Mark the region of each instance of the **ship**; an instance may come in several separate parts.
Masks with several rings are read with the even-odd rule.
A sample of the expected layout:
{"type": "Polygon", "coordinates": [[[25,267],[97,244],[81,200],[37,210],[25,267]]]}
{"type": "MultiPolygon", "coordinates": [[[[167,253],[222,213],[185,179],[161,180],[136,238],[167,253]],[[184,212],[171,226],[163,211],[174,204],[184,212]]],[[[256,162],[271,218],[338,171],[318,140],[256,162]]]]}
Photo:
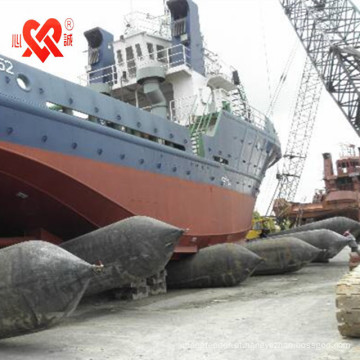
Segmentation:
{"type": "Polygon", "coordinates": [[[136,12],[125,17],[125,33],[118,38],[99,26],[84,32],[88,45],[88,64],[78,83],[73,83],[3,56],[0,70],[0,246],[4,247],[19,242],[36,238],[57,244],[134,215],[145,215],[187,230],[175,250],[175,256],[190,254],[213,244],[236,241],[244,238],[251,225],[254,206],[265,171],[281,158],[280,142],[271,120],[249,105],[237,70],[225,64],[216,53],[205,49],[201,32],[198,7],[192,0],[169,0],[163,15],[157,16],[136,12]]]}
{"type": "Polygon", "coordinates": [[[277,217],[287,219],[291,222],[299,225],[338,216],[346,217],[360,222],[360,147],[357,151],[355,146],[344,144],[340,156],[335,162],[335,172],[334,169],[332,155],[328,152],[323,154],[324,179],[324,188],[315,190],[312,202],[306,203],[288,202],[283,199],[277,199],[274,204],[274,211],[277,217]]]}

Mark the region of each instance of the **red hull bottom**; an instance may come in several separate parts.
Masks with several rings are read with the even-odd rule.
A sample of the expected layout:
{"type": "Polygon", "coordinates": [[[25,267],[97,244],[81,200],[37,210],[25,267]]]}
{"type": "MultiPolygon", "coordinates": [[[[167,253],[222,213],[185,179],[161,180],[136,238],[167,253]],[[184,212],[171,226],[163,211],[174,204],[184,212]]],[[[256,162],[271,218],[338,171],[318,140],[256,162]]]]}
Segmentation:
{"type": "Polygon", "coordinates": [[[0,141],[0,229],[2,237],[32,236],[35,230],[44,229],[39,236],[43,236],[45,240],[56,242],[57,238],[66,240],[133,215],[146,215],[188,230],[181,240],[175,252],[180,254],[193,253],[203,247],[222,242],[230,242],[242,239],[250,227],[255,198],[216,186],[188,181],[177,178],[129,168],[12,144],[0,141]]]}

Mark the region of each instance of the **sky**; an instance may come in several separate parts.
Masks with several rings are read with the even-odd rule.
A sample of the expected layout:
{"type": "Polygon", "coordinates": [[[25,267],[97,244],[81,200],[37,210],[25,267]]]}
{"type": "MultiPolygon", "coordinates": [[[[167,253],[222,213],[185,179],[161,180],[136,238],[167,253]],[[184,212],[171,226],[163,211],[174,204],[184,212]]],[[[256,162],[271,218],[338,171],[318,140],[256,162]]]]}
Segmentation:
{"type": "MultiPolygon", "coordinates": [[[[201,27],[208,49],[218,53],[224,61],[238,69],[241,80],[245,87],[250,104],[262,112],[266,112],[269,106],[270,100],[282,74],[289,55],[296,45],[297,50],[294,61],[273,112],[272,119],[277,130],[284,150],[291,121],[301,74],[305,60],[305,53],[281,7],[279,0],[195,0],[199,7],[201,27]]],[[[78,82],[78,76],[85,73],[87,43],[83,35],[84,31],[99,26],[114,34],[116,40],[123,33],[124,25],[123,16],[134,10],[154,14],[162,14],[164,0],[53,0],[49,1],[15,0],[1,0],[2,10],[0,14],[0,52],[3,57],[12,58],[71,81],[78,82]],[[62,25],[67,18],[73,18],[73,46],[61,47],[64,57],[58,58],[51,56],[43,63],[33,55],[28,58],[21,57],[26,47],[24,43],[22,49],[12,48],[12,35],[21,33],[24,23],[31,18],[42,24],[49,18],[56,18],[62,25]]],[[[339,154],[339,143],[359,144],[359,138],[329,95],[323,91],[307,160],[296,198],[297,201],[311,201],[315,189],[323,187],[322,179],[323,175],[322,153],[331,152],[336,159],[339,154]]],[[[261,213],[265,213],[277,183],[275,179],[276,172],[281,169],[281,163],[269,170],[263,183],[256,207],[261,213]]],[[[360,0],[354,2],[359,6],[360,0]]]]}

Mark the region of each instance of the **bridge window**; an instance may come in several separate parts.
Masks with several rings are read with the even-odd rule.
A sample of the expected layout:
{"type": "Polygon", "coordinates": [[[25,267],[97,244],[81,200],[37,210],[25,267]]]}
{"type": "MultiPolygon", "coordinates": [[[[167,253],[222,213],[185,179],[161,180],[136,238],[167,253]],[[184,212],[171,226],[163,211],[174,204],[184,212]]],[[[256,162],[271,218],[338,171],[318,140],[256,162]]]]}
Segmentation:
{"type": "Polygon", "coordinates": [[[117,52],[117,60],[119,64],[123,63],[123,59],[122,52],[123,51],[119,50],[117,52]]]}
{"type": "Polygon", "coordinates": [[[126,55],[128,70],[131,77],[136,76],[136,64],[134,58],[134,54],[132,46],[130,46],[126,48],[126,55]]]}
{"type": "Polygon", "coordinates": [[[166,53],[164,46],[158,45],[156,46],[157,50],[157,59],[161,62],[165,62],[167,61],[166,57],[166,53]]]}
{"type": "Polygon", "coordinates": [[[152,43],[147,43],[147,47],[150,59],[154,59],[154,47],[152,43]]]}
{"type": "Polygon", "coordinates": [[[137,57],[140,57],[138,58],[142,57],[142,52],[140,44],[137,44],[135,45],[137,57]]]}

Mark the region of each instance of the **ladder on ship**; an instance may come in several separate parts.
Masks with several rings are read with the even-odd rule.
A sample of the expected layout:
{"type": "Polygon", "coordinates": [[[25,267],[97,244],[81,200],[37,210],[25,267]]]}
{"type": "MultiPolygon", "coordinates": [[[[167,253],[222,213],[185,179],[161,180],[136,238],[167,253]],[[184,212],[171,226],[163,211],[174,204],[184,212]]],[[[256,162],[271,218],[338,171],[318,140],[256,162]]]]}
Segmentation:
{"type": "Polygon", "coordinates": [[[230,92],[231,102],[230,111],[236,116],[242,117],[246,119],[247,121],[252,122],[252,119],[253,115],[246,95],[245,90],[242,84],[238,85],[236,90],[230,92]]]}
{"type": "Polygon", "coordinates": [[[202,139],[202,134],[206,133],[212,123],[216,120],[218,116],[218,112],[204,114],[200,116],[196,116],[194,123],[190,125],[190,135],[192,146],[193,153],[200,156],[204,156],[204,149],[202,139]]]}

